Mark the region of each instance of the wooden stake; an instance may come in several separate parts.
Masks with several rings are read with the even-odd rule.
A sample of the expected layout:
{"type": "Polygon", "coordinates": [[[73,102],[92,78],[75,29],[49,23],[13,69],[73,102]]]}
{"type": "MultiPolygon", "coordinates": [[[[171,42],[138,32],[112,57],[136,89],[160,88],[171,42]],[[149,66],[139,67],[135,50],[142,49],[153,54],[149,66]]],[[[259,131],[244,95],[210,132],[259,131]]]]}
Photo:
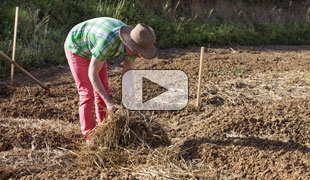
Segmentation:
{"type": "MultiPolygon", "coordinates": [[[[19,7],[16,7],[15,21],[14,32],[13,46],[12,55],[12,60],[15,61],[15,57],[16,43],[17,29],[18,19],[18,15],[19,7]]],[[[14,74],[14,64],[11,64],[11,76],[10,85],[13,86],[14,74]]]]}
{"type": "Polygon", "coordinates": [[[0,52],[0,56],[4,57],[4,58],[12,64],[13,64],[26,75],[34,81],[48,92],[50,92],[50,90],[48,86],[44,84],[36,78],[22,67],[14,61],[11,59],[5,54],[1,51],[0,52]]]}
{"type": "Polygon", "coordinates": [[[199,110],[200,107],[200,101],[201,87],[202,79],[203,67],[203,63],[205,51],[205,47],[201,47],[200,63],[199,72],[199,79],[198,83],[197,98],[197,102],[196,104],[199,110]]]}

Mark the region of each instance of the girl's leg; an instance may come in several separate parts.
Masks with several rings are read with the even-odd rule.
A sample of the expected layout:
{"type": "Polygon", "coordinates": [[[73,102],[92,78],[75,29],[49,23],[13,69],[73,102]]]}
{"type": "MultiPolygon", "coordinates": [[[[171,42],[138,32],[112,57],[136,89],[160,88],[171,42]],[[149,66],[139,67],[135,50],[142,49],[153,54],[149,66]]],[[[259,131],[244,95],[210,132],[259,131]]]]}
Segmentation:
{"type": "Polygon", "coordinates": [[[75,81],[78,90],[80,103],[79,108],[79,112],[80,122],[82,133],[85,137],[89,131],[95,127],[94,114],[93,109],[94,97],[93,88],[91,83],[88,77],[88,69],[90,62],[87,58],[79,56],[73,53],[65,47],[65,52],[68,62],[71,71],[75,81]]]}

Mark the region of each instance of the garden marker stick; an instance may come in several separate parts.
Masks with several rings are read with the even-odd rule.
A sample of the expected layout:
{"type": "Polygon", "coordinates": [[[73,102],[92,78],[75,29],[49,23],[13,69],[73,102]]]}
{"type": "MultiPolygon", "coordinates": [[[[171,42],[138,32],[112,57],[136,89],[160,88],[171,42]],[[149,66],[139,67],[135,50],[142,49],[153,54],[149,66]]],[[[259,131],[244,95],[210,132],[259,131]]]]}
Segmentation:
{"type": "Polygon", "coordinates": [[[198,83],[197,98],[197,105],[196,103],[198,110],[200,107],[200,99],[201,89],[202,77],[203,67],[203,63],[205,51],[205,47],[201,47],[200,63],[199,72],[199,79],[198,83]]]}
{"type": "MultiPolygon", "coordinates": [[[[16,7],[15,21],[14,32],[13,45],[12,56],[12,60],[15,61],[15,57],[16,43],[17,29],[18,19],[18,15],[19,7],[16,7]]],[[[10,85],[13,86],[14,72],[14,64],[12,64],[11,67],[11,74],[10,85]]]]}
{"type": "Polygon", "coordinates": [[[50,92],[50,89],[45,85],[37,79],[31,74],[22,67],[16,63],[16,62],[11,59],[5,54],[1,51],[0,50],[0,55],[2,56],[8,61],[13,64],[20,70],[24,73],[30,78],[43,88],[48,92],[50,92]]]}

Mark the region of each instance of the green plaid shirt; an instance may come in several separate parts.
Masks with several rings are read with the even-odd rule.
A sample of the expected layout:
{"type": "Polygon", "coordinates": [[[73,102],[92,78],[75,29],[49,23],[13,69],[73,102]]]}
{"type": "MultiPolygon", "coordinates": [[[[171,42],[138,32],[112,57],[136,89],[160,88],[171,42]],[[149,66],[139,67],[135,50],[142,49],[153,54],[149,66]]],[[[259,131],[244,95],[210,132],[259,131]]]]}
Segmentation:
{"type": "Polygon", "coordinates": [[[98,60],[103,61],[107,59],[111,59],[122,56],[132,60],[132,61],[136,61],[136,57],[129,57],[125,51],[123,42],[120,39],[118,34],[120,27],[126,25],[126,24],[119,20],[112,18],[104,17],[100,17],[102,18],[97,18],[86,21],[81,23],[77,25],[71,30],[66,39],[66,44],[67,48],[77,55],[82,56],[89,59],[93,56],[98,60]]]}

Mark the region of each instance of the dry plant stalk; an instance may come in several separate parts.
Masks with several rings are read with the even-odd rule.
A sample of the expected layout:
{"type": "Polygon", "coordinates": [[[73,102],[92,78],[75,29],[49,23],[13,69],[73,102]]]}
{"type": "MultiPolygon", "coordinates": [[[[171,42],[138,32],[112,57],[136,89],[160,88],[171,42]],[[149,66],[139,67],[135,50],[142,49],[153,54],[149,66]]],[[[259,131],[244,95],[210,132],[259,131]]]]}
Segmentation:
{"type": "Polygon", "coordinates": [[[86,146],[82,147],[78,157],[78,164],[83,165],[94,165],[101,168],[112,167],[125,167],[129,164],[137,162],[143,161],[143,156],[139,156],[138,154],[144,154],[147,149],[170,145],[171,143],[166,132],[159,123],[152,119],[147,117],[138,111],[129,111],[124,109],[120,109],[115,113],[110,115],[110,117],[103,123],[95,128],[90,134],[92,139],[92,143],[86,146]]]}
{"type": "Polygon", "coordinates": [[[182,158],[182,153],[176,145],[174,145],[167,147],[161,147],[157,149],[151,150],[145,156],[146,161],[144,164],[140,163],[135,164],[125,170],[131,169],[129,170],[140,179],[150,180],[157,179],[169,179],[174,180],[187,179],[185,180],[192,179],[194,180],[199,179],[212,179],[212,177],[216,176],[216,169],[212,168],[212,167],[205,164],[205,160],[198,159],[194,160],[186,160],[182,158]]]}
{"type": "Polygon", "coordinates": [[[115,168],[123,172],[131,172],[133,175],[142,179],[209,179],[210,177],[214,177],[215,170],[208,166],[204,166],[204,160],[200,161],[187,161],[182,158],[182,153],[177,145],[170,145],[171,143],[165,131],[158,122],[145,115],[140,112],[136,111],[131,112],[123,109],[120,109],[103,123],[95,128],[90,134],[93,138],[93,142],[89,146],[85,145],[77,155],[77,164],[84,166],[95,166],[99,168],[115,168]]]}
{"type": "Polygon", "coordinates": [[[3,166],[0,166],[0,178],[1,180],[8,179],[14,174],[16,170],[15,169],[3,166]]]}

